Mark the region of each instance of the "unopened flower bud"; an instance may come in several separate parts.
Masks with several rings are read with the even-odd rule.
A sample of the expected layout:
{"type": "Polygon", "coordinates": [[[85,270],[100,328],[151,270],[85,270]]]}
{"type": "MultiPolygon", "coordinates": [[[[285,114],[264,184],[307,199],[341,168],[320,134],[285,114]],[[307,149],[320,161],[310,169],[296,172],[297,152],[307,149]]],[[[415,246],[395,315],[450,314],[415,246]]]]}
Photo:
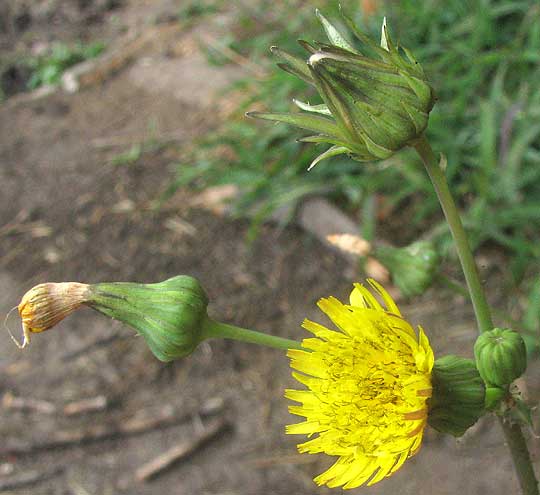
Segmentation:
{"type": "Polygon", "coordinates": [[[428,423],[436,430],[456,436],[460,436],[485,413],[485,386],[473,360],[450,355],[436,360],[432,372],[432,380],[433,394],[429,402],[428,423]]]}
{"type": "Polygon", "coordinates": [[[101,283],[90,286],[90,295],[87,305],[110,317],[123,322],[135,329],[142,335],[154,355],[161,361],[169,361],[191,354],[202,338],[202,331],[207,319],[207,310],[208,299],[202,287],[196,279],[188,276],[177,276],[163,282],[151,284],[123,283],[101,283]]]}
{"type": "Polygon", "coordinates": [[[493,386],[502,387],[506,387],[516,379],[523,374],[527,366],[527,355],[524,341],[520,334],[510,329],[496,328],[490,331],[482,333],[477,339],[474,346],[474,352],[479,372],[486,383],[493,386]]]}
{"type": "Polygon", "coordinates": [[[22,320],[24,340],[22,346],[25,347],[30,341],[31,333],[37,333],[45,331],[51,328],[74,311],[82,304],[88,301],[89,293],[89,285],[73,282],[64,282],[62,283],[45,283],[37,285],[25,293],[18,307],[18,310],[22,320]]]}
{"type": "Polygon", "coordinates": [[[359,161],[374,161],[388,158],[398,150],[413,143],[420,137],[427,126],[429,114],[435,102],[435,97],[422,68],[407,49],[403,48],[406,58],[402,57],[397,46],[392,43],[384,20],[380,46],[356,28],[352,21],[345,17],[346,22],[367,51],[372,52],[374,58],[356,50],[337,29],[327,19],[317,12],[331,44],[318,43],[314,46],[305,42],[300,42],[309,54],[308,63],[282,50],[273,47],[273,52],[283,60],[279,67],[314,85],[325,103],[320,106],[295,101],[298,107],[309,114],[267,113],[254,112],[247,115],[253,117],[289,123],[317,134],[301,139],[306,142],[333,144],[331,148],[314,160],[311,166],[326,158],[345,153],[359,161]]]}
{"type": "Polygon", "coordinates": [[[440,262],[440,257],[434,245],[431,241],[424,240],[415,242],[406,247],[400,248],[388,246],[379,246],[375,251],[374,255],[390,272],[394,283],[400,290],[405,297],[410,297],[422,294],[431,284],[436,275],[440,262]]]}

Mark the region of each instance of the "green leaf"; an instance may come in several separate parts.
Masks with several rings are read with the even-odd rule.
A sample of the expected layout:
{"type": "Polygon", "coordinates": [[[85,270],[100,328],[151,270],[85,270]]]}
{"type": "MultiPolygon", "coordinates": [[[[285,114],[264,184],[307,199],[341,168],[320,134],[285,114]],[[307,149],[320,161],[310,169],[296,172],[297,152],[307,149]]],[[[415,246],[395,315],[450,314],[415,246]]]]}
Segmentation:
{"type": "Polygon", "coordinates": [[[317,134],[319,135],[314,135],[302,137],[297,139],[298,142],[305,143],[309,143],[318,144],[323,143],[332,144],[340,146],[348,146],[345,142],[323,134],[317,134]]]}
{"type": "Polygon", "coordinates": [[[314,83],[311,77],[306,77],[303,73],[299,71],[294,67],[288,64],[284,63],[278,63],[277,66],[282,70],[301,79],[302,80],[307,83],[313,85],[314,83]]]}
{"type": "Polygon", "coordinates": [[[357,52],[354,48],[339,31],[339,30],[328,21],[317,8],[315,12],[321,23],[322,24],[327,36],[331,43],[338,46],[351,52],[357,52]]]}
{"type": "Polygon", "coordinates": [[[337,125],[331,120],[327,118],[313,115],[303,114],[279,113],[249,112],[245,116],[261,119],[291,124],[304,129],[329,135],[333,137],[339,138],[341,133],[337,125]]]}
{"type": "Polygon", "coordinates": [[[308,104],[296,99],[293,99],[294,104],[296,105],[301,109],[308,112],[317,113],[325,115],[332,115],[327,105],[323,104],[316,105],[312,105],[308,104]]]}
{"type": "Polygon", "coordinates": [[[347,147],[334,146],[323,153],[313,160],[308,168],[308,172],[310,170],[317,164],[321,161],[334,156],[347,153],[350,151],[347,147]]]}
{"type": "Polygon", "coordinates": [[[292,55],[286,51],[274,46],[270,48],[272,53],[285,61],[287,65],[293,68],[295,72],[301,74],[303,79],[311,80],[311,75],[309,69],[308,69],[306,60],[300,58],[292,55]]]}

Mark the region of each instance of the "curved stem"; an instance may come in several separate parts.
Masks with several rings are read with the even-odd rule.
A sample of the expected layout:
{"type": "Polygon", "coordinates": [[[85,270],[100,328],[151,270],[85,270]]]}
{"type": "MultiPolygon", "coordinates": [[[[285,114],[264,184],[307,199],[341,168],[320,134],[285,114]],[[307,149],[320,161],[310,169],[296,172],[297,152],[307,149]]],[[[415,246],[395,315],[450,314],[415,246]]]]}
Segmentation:
{"type": "Polygon", "coordinates": [[[464,273],[480,333],[491,330],[493,326],[490,312],[479,277],[474,259],[457,209],[450,192],[445,176],[431,147],[424,134],[416,143],[414,147],[422,159],[435,189],[455,242],[458,254],[464,273]]]}
{"type": "MultiPolygon", "coordinates": [[[[478,274],[475,262],[457,209],[449,190],[446,178],[430,145],[424,135],[413,145],[422,159],[438,196],[442,208],[449,225],[463,270],[472,302],[480,333],[491,330],[493,326],[490,311],[478,274]]],[[[525,439],[520,426],[516,424],[510,425],[500,418],[500,423],[504,433],[506,441],[509,447],[521,488],[524,495],[539,495],[538,485],[525,439]]]]}
{"type": "Polygon", "coordinates": [[[203,326],[202,339],[209,338],[222,338],[235,340],[250,343],[257,344],[284,350],[293,349],[305,350],[300,343],[294,340],[278,337],[252,330],[243,328],[228,324],[218,322],[208,318],[203,326]]]}

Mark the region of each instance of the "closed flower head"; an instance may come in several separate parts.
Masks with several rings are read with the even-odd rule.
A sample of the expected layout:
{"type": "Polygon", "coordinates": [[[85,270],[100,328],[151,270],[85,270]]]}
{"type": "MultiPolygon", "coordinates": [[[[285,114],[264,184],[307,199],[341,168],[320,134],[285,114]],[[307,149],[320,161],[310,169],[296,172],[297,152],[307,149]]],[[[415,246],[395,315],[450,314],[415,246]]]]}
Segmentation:
{"type": "Polygon", "coordinates": [[[303,422],[287,426],[287,433],[317,436],[297,446],[300,452],[325,454],[338,457],[337,461],[326,471],[314,479],[316,483],[333,487],[354,488],[366,483],[371,485],[396,472],[406,460],[419,450],[428,414],[427,400],[432,396],[431,373],[435,356],[421,327],[417,333],[402,316],[391,296],[375,280],[368,280],[371,290],[357,283],[350,296],[350,304],[344,304],[333,297],[321,299],[317,305],[333,322],[338,330],[332,330],[307,319],[302,325],[315,336],[303,340],[304,350],[292,350],[288,351],[294,378],[308,388],[303,390],[287,390],[284,396],[300,404],[288,407],[291,413],[306,418],[303,422]],[[373,293],[381,299],[382,305],[373,293]]]}
{"type": "Polygon", "coordinates": [[[278,67],[315,86],[324,103],[315,106],[295,100],[296,106],[308,113],[269,113],[253,112],[248,115],[258,118],[289,123],[317,134],[300,139],[307,142],[332,144],[330,148],[313,161],[311,167],[323,159],[345,153],[357,161],[374,161],[388,158],[398,150],[415,142],[427,127],[429,114],[435,102],[435,97],[422,68],[407,49],[403,49],[404,57],[390,38],[385,21],[383,22],[380,46],[358,29],[351,20],[344,16],[349,27],[363,45],[359,50],[354,46],[317,10],[318,15],[331,44],[300,42],[310,55],[307,62],[275,47],[271,50],[284,61],[278,67]]]}

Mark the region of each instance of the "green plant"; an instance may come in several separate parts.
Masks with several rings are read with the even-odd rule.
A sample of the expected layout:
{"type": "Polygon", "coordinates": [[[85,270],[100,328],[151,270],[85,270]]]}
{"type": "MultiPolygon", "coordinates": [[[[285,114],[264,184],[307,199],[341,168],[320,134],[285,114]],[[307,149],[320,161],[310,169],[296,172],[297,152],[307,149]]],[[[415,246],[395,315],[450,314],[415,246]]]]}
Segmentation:
{"type": "Polygon", "coordinates": [[[206,15],[214,13],[219,11],[219,3],[215,0],[199,1],[191,0],[182,5],[178,13],[179,20],[184,21],[189,20],[206,15]]]}
{"type": "MultiPolygon", "coordinates": [[[[265,113],[253,115],[268,120],[286,121],[322,134],[315,139],[340,145],[342,151],[361,161],[369,154],[380,160],[408,146],[418,154],[446,221],[462,268],[479,335],[474,348],[476,361],[451,355],[436,357],[422,326],[416,331],[403,315],[390,294],[376,281],[368,278],[369,288],[356,283],[345,305],[336,297],[321,298],[317,305],[335,325],[335,330],[305,318],[302,326],[312,334],[301,343],[211,320],[206,316],[207,294],[195,278],[182,276],[156,284],[115,283],[88,285],[75,282],[38,285],[26,293],[18,307],[23,325],[25,347],[31,334],[46,331],[84,303],[139,330],[159,359],[168,360],[191,353],[202,338],[225,338],[285,349],[295,378],[303,387],[285,390],[285,397],[295,402],[288,412],[306,419],[286,427],[286,433],[308,435],[308,439],[297,446],[300,453],[325,454],[334,458],[334,464],[314,479],[317,484],[346,489],[372,485],[393,474],[419,450],[427,422],[443,433],[460,436],[484,414],[496,413],[524,495],[539,495],[539,488],[522,426],[531,426],[531,410],[510,385],[527,369],[526,345],[520,334],[509,329],[493,328],[492,309],[485,294],[467,234],[447,180],[449,172],[445,156],[436,156],[425,133],[433,92],[423,70],[405,48],[406,61],[389,36],[385,19],[380,46],[352,26],[357,37],[372,50],[371,57],[347,44],[339,30],[321,17],[330,44],[309,45],[308,74],[300,61],[291,60],[290,71],[315,84],[324,103],[322,110],[331,118],[314,118],[305,114],[265,113]],[[365,84],[376,78],[381,84],[365,84]],[[387,106],[380,108],[381,95],[387,106]],[[155,304],[147,304],[150,296],[155,304]]],[[[522,176],[524,170],[517,170],[514,178],[522,176]]]]}
{"type": "Polygon", "coordinates": [[[80,42],[72,46],[62,43],[54,43],[46,54],[30,59],[28,64],[32,69],[32,74],[28,82],[28,89],[34,89],[43,85],[53,85],[58,84],[64,71],[70,67],[85,60],[97,57],[104,50],[105,46],[102,42],[97,42],[86,45],[80,42]]]}
{"type": "Polygon", "coordinates": [[[111,165],[116,166],[126,166],[132,165],[139,160],[143,153],[143,145],[137,143],[132,146],[127,150],[119,153],[113,156],[110,161],[111,165]]]}

